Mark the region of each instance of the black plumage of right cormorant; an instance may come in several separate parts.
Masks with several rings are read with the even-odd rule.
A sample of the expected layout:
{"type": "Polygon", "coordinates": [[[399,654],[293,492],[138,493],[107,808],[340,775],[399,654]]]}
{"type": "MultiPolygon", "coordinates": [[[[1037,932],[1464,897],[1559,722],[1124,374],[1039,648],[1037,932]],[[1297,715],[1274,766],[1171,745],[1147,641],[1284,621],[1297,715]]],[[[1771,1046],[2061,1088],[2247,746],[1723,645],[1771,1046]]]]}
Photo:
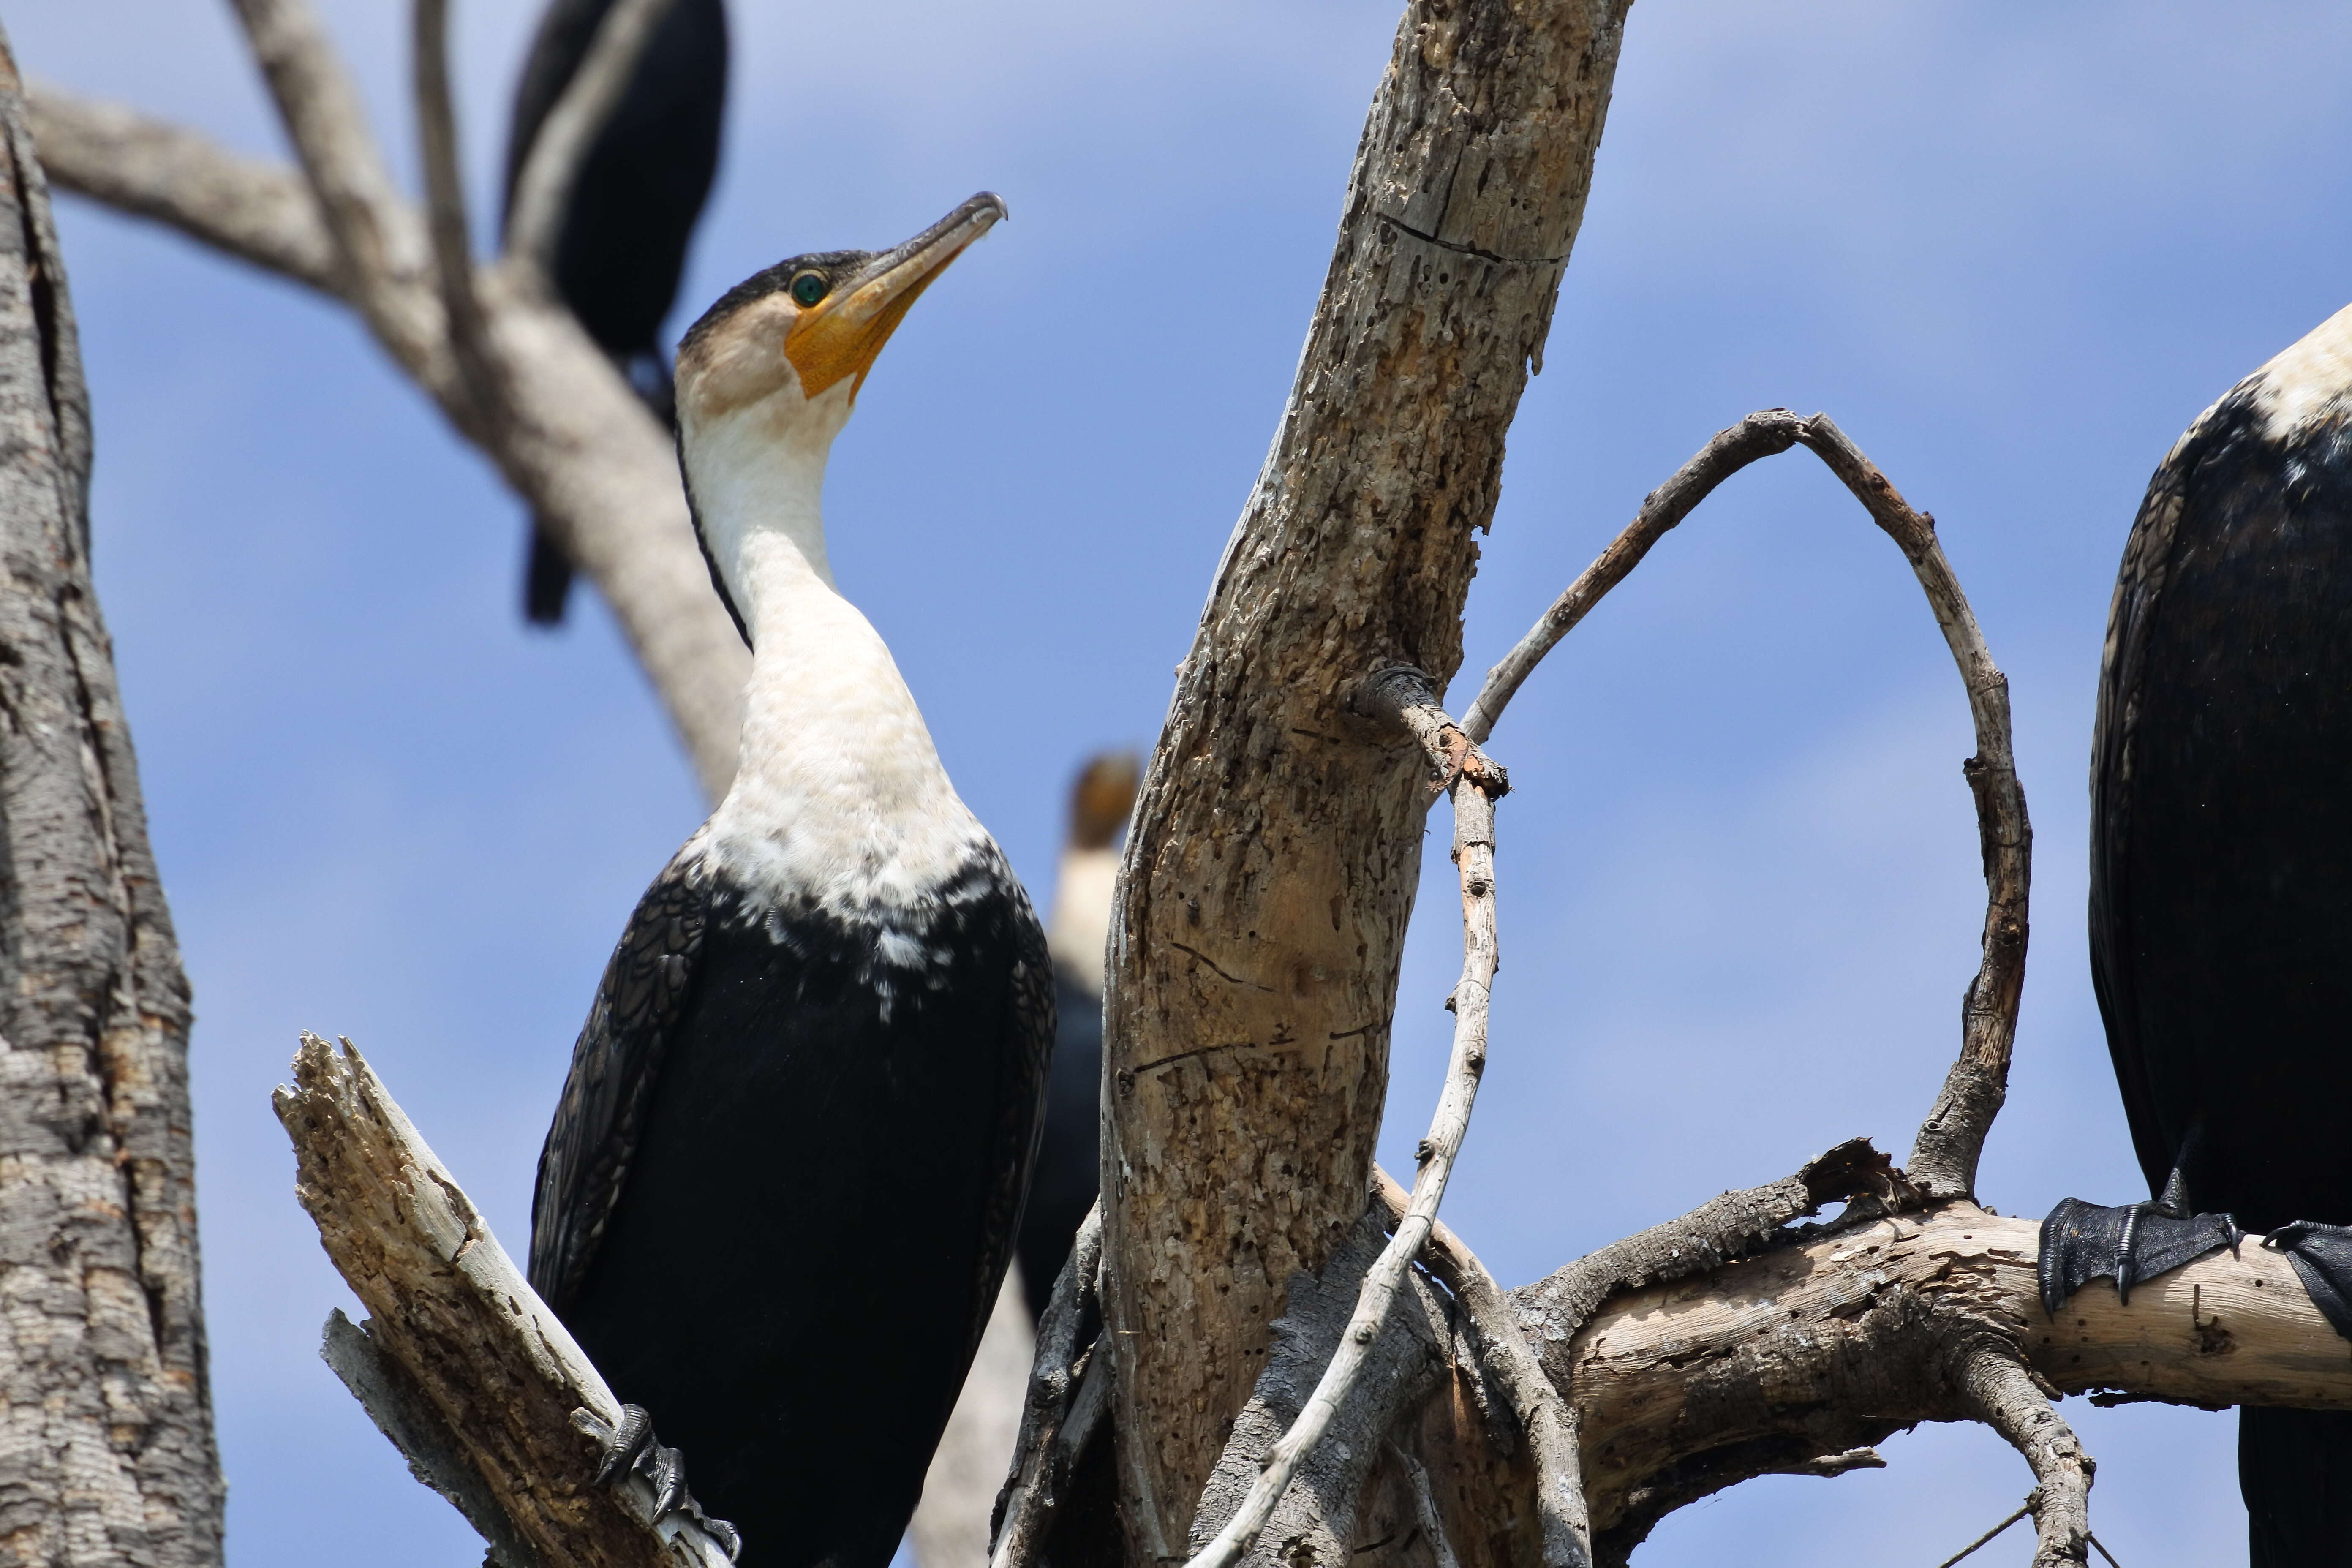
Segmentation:
{"type": "MultiPolygon", "coordinates": [[[[2343,1335],[2352,1331],[2352,309],[2345,310],[2238,384],[2194,423],[2156,472],[2128,539],[2113,601],[2099,689],[2092,776],[2091,957],[2095,984],[2138,1160],[2156,1200],[2113,1209],[2064,1201],[2043,1226],[2042,1289],[2050,1310],[2087,1280],[2112,1274],[2121,1289],[2256,1231],[2291,1257],[2315,1302],[2343,1335]]],[[[2249,1407],[2241,1410],[2240,1468],[2254,1568],[2352,1566],[2352,1413],[2249,1407]]]]}
{"type": "Polygon", "coordinates": [[[599,984],[540,1161],[529,1278],[631,1411],[607,1463],[638,1467],[669,1493],[684,1454],[700,1507],[739,1528],[749,1568],[883,1568],[894,1553],[1010,1260],[1036,1142],[1055,1023],[1045,936],[997,846],[957,795],[888,647],[833,583],[819,507],[828,455],[876,355],[915,298],[1004,211],[983,194],[895,250],[796,257],[732,289],[685,337],[677,369],[680,455],[696,525],[719,592],[752,647],[739,768],[727,796],[643,895],[599,984]]]}
{"type": "MultiPolygon", "coordinates": [[[[582,163],[557,238],[553,266],[555,289],[592,339],[617,363],[666,424],[671,419],[671,376],[656,335],[674,304],[691,235],[706,202],[717,166],[728,74],[729,41],[724,0],[676,0],[646,43],[629,83],[582,163]]],[[[614,0],[553,0],[539,25],[515,91],[507,153],[504,199],[510,217],[518,182],[540,129],[575,75],[614,0]]],[[[573,574],[571,562],[542,528],[532,526],[523,585],[525,616],[534,625],[562,622],[573,574]]]]}

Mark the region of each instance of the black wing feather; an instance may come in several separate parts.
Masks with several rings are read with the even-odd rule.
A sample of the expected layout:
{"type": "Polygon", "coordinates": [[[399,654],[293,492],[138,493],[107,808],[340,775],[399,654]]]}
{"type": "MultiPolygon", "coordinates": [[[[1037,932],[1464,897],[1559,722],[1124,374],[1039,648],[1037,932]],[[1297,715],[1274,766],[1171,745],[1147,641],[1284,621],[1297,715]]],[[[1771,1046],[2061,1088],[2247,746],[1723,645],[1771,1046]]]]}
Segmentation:
{"type": "Polygon", "coordinates": [[[2153,1192],[2159,1191],[2178,1152],[2162,1121],[2152,1089],[2131,977],[2133,892],[2128,872],[2136,752],[2149,641],[2177,552],[2179,528],[2197,467],[2212,444],[2217,426],[2240,396],[2235,391],[2194,421],[2155,471],[2128,535],[2113,596],[2099,680],[2091,769],[2091,870],[2088,910],[2092,977],[2137,1157],[2153,1192]]]}
{"type": "Polygon", "coordinates": [[[567,1311],[590,1268],[609,1216],[622,1191],[647,1105],[674,1028],[687,1012],[709,914],[710,890],[706,878],[688,872],[683,853],[655,879],[637,906],[610,960],[574,1049],[571,1068],[540,1160],[533,1207],[529,1276],[531,1286],[560,1315],[567,1311]]]}

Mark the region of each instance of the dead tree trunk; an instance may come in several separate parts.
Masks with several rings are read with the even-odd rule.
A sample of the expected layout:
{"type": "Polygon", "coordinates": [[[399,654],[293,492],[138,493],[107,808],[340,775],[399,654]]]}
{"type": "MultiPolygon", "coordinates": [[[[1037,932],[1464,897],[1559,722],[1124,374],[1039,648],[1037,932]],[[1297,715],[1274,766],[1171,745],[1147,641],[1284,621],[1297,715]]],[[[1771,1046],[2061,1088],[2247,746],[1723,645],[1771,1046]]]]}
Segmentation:
{"type": "Polygon", "coordinates": [[[194,1565],[220,1563],[223,1490],[213,1436],[198,1273],[187,1071],[188,993],[147,837],[135,764],[89,567],[89,420],[66,283],[13,59],[0,39],[0,1536],[13,1558],[43,1563],[194,1565]]]}
{"type": "Polygon", "coordinates": [[[1390,1021],[1427,807],[1420,755],[1346,710],[1349,684],[1400,660],[1447,680],[1461,662],[1461,610],[1496,497],[1506,432],[1542,343],[1586,195],[1622,39],[1625,0],[1413,0],[1373,103],[1343,210],[1339,242],[1276,442],[1222,563],[1132,824],[1108,994],[1104,1174],[1108,1320],[1118,1346],[1118,1487],[1132,1558],[1146,1563],[1181,1554],[1196,1501],[1258,1373],[1292,1273],[1318,1273],[1360,1218],[1387,1081],[1390,1021]]]}

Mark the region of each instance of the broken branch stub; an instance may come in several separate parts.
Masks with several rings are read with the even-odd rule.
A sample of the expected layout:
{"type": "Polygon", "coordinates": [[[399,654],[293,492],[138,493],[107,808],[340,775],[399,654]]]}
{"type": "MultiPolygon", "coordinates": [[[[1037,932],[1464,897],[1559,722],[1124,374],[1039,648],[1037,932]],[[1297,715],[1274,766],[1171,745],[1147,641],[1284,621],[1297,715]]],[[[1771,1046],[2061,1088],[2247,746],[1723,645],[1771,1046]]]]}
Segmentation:
{"type": "MultiPolygon", "coordinates": [[[[318,1226],[323,1248],[372,1316],[358,1331],[396,1373],[391,1419],[362,1394],[373,1416],[435,1489],[494,1508],[541,1562],[589,1568],[728,1568],[726,1552],[690,1520],[675,1515],[649,1528],[653,1491],[635,1474],[618,1490],[595,1484],[600,1449],[574,1412],[609,1428],[620,1420],[619,1404],[568,1331],[531,1290],[473,1205],[355,1049],[305,1035],[294,1060],[295,1084],[277,1089],[272,1100],[298,1155],[297,1196],[318,1226]],[[431,1451],[419,1452],[394,1427],[433,1433],[431,1451]]],[[[362,1358],[330,1327],[330,1362],[349,1383],[362,1358]]]]}

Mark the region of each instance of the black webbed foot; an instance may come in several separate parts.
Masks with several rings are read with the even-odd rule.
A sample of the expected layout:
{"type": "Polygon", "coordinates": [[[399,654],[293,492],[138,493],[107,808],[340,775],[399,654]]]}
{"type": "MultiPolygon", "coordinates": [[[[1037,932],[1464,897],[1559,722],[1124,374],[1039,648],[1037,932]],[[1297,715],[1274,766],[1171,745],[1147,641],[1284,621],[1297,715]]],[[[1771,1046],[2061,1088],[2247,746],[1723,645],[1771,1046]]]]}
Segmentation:
{"type": "MultiPolygon", "coordinates": [[[[2040,1292],[2044,1309],[2054,1316],[2068,1297],[2096,1278],[2113,1276],[2120,1300],[2127,1303],[2131,1288],[2227,1246],[2234,1252],[2243,1234],[2232,1217],[2225,1214],[2189,1215],[2174,1199],[2171,1184],[2165,1200],[2100,1208],[2072,1198],[2063,1199],[2042,1222],[2038,1263],[2040,1292]]],[[[2347,1242],[2347,1286],[2352,1286],[2352,1241],[2347,1242]]]]}
{"type": "Polygon", "coordinates": [[[642,1406],[625,1403],[621,1407],[622,1419],[606,1438],[596,1480],[599,1485],[614,1485],[633,1472],[644,1477],[656,1490],[655,1521],[682,1511],[721,1545],[731,1562],[740,1554],[740,1535],[729,1521],[709,1517],[688,1489],[682,1454],[656,1440],[648,1412],[642,1406]]]}
{"type": "Polygon", "coordinates": [[[2340,1336],[2352,1341],[2352,1228],[2296,1220],[2272,1231],[2262,1241],[2264,1248],[2286,1253],[2315,1305],[2340,1336]]]}

